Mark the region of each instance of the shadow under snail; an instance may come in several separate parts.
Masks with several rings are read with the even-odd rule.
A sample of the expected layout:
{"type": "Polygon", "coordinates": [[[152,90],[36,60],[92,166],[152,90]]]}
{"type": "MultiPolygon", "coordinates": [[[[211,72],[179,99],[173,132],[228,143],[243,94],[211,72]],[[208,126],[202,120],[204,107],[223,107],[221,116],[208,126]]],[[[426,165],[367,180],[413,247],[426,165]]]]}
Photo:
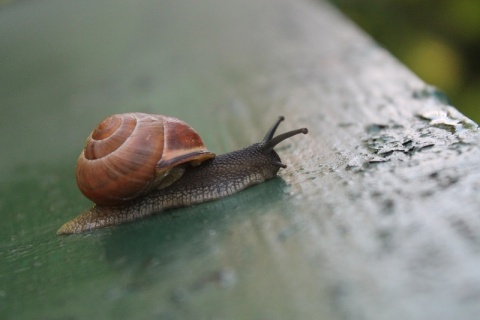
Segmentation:
{"type": "Polygon", "coordinates": [[[183,121],[168,116],[140,113],[127,113],[114,115],[106,118],[95,128],[88,138],[78,160],[76,174],[78,187],[84,195],[95,203],[95,205],[61,227],[56,234],[70,234],[130,222],[168,209],[188,206],[218,199],[232,194],[275,177],[280,168],[286,168],[273,148],[279,143],[288,138],[301,133],[305,134],[309,131],[304,127],[275,136],[275,131],[284,117],[280,117],[270,129],[262,141],[243,149],[217,156],[207,150],[197,132],[183,121]]]}

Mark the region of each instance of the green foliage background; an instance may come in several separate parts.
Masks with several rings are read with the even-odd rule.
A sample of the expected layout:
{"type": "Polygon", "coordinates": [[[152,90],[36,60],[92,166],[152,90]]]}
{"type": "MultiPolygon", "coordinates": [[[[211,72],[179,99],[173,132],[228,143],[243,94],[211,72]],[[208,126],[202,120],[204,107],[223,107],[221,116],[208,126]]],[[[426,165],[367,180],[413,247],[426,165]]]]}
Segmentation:
{"type": "MultiPolygon", "coordinates": [[[[335,5],[382,45],[423,79],[446,93],[454,106],[474,121],[480,123],[480,1],[476,0],[361,0],[329,0],[335,5]]],[[[13,2],[15,0],[0,0],[0,5],[13,2]]]]}
{"type": "Polygon", "coordinates": [[[338,8],[353,20],[376,40],[423,79],[446,93],[454,106],[474,121],[480,123],[480,0],[421,0],[331,0],[338,8]]]}

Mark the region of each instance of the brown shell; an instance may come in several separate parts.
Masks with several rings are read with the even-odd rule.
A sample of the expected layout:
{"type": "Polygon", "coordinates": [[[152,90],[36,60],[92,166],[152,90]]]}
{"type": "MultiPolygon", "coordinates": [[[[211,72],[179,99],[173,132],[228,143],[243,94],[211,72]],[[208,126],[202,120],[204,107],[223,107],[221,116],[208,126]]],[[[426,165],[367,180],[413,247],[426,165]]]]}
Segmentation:
{"type": "Polygon", "coordinates": [[[174,166],[189,163],[196,165],[216,155],[207,150],[197,132],[183,121],[170,117],[141,113],[125,113],[111,116],[103,120],[94,130],[88,138],[84,148],[78,160],[76,173],[78,186],[83,194],[98,205],[109,206],[120,205],[151,190],[160,184],[174,166]]]}

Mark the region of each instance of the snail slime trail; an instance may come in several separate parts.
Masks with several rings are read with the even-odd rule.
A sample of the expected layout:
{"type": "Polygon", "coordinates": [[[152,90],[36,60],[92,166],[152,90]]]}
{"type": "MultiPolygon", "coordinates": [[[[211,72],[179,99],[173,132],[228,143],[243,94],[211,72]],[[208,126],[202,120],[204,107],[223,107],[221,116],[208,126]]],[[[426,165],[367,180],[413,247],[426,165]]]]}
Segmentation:
{"type": "Polygon", "coordinates": [[[138,113],[126,113],[111,116],[100,122],[87,139],[85,146],[79,157],[76,171],[77,183],[80,190],[86,197],[93,201],[95,205],[61,227],[56,234],[71,234],[126,223],[170,209],[188,206],[218,199],[232,194],[275,177],[280,168],[286,168],[274,148],[277,144],[295,135],[309,133],[306,128],[297,129],[275,136],[275,132],[285,117],[280,116],[261,141],[243,149],[217,156],[206,149],[198,133],[186,123],[178,119],[161,115],[138,113]]]}

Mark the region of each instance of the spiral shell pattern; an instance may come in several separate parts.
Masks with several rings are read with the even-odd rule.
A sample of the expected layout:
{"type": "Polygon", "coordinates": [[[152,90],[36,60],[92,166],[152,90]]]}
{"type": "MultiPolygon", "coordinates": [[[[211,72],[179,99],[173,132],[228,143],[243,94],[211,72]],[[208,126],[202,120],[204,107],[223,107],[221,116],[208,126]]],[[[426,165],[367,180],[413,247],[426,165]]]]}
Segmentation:
{"type": "Polygon", "coordinates": [[[106,118],[96,127],[87,139],[85,146],[78,160],[76,173],[78,186],[83,194],[98,205],[105,206],[112,206],[121,205],[155,188],[170,171],[174,167],[187,163],[198,164],[215,156],[206,149],[198,133],[183,121],[170,117],[141,113],[128,113],[114,115],[106,118]]]}

